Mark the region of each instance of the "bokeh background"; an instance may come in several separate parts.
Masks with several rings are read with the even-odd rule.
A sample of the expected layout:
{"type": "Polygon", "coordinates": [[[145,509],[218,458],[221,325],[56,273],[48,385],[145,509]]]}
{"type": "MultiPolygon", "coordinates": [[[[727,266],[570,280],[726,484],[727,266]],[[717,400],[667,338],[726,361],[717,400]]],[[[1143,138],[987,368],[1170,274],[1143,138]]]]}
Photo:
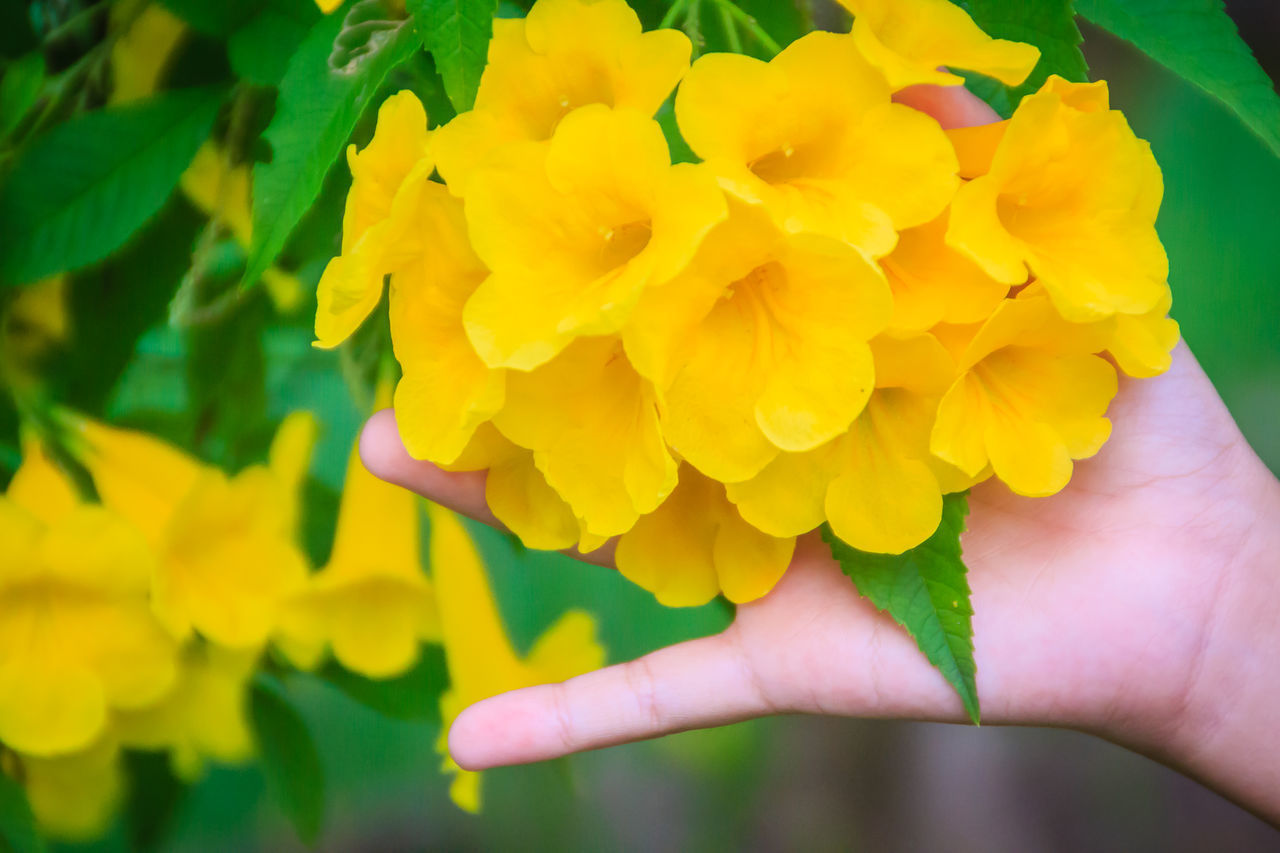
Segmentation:
{"type": "MultiPolygon", "coordinates": [[[[768,850],[1129,851],[1280,850],[1280,832],[1167,768],[1099,740],[1070,732],[806,718],[777,718],[623,747],[549,764],[493,771],[487,775],[486,809],[478,818],[457,810],[446,796],[432,724],[389,721],[316,678],[298,677],[290,688],[318,743],[329,785],[324,850],[768,850]]],[[[1171,260],[1175,318],[1253,446],[1275,472],[1280,463],[1280,162],[1222,107],[1118,40],[1086,26],[1084,48],[1093,77],[1111,80],[1113,101],[1152,145],[1165,173],[1166,191],[1159,227],[1171,260]]],[[[312,501],[335,501],[346,455],[363,415],[344,378],[361,367],[356,357],[311,349],[308,312],[243,322],[252,364],[219,365],[199,398],[192,396],[189,357],[203,339],[173,327],[161,309],[137,320],[148,328],[126,352],[114,352],[101,320],[113,316],[125,270],[142,270],[131,297],[166,301],[165,269],[181,268],[188,243],[152,228],[125,251],[139,253],[74,284],[85,292],[76,322],[86,333],[67,354],[63,397],[117,421],[171,435],[193,410],[203,417],[200,435],[209,454],[235,460],[251,419],[265,440],[271,422],[300,407],[316,411],[325,427],[313,469],[312,501]]],[[[721,605],[672,612],[609,571],[520,550],[504,537],[477,529],[508,627],[521,650],[569,605],[596,613],[611,660],[625,660],[671,642],[717,631],[730,617],[721,605]]],[[[185,851],[281,851],[302,848],[271,803],[257,768],[215,768],[176,805],[165,849],[185,851]]],[[[1280,5],[1273,0],[1232,0],[1228,8],[1274,81],[1280,71],[1280,5]]],[[[339,200],[313,212],[298,240],[332,238],[343,188],[340,175],[326,194],[339,200]]],[[[119,827],[98,844],[58,849],[110,851],[130,849],[125,830],[119,827]]],[[[183,210],[163,216],[165,228],[181,228],[183,210]]],[[[304,283],[314,284],[319,266],[297,270],[304,283]]]]}

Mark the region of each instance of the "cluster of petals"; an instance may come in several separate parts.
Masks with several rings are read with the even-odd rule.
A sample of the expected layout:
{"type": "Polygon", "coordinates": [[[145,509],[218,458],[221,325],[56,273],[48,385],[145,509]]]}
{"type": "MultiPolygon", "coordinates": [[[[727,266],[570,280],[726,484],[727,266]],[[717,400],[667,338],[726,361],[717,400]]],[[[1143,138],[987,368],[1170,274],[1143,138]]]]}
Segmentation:
{"type": "Polygon", "coordinates": [[[407,451],[449,470],[487,470],[486,495],[492,512],[531,547],[595,549],[615,537],[621,572],[671,606],[700,604],[720,593],[739,603],[768,593],[790,561],[796,537],[826,522],[850,546],[877,553],[900,553],[924,541],[939,523],[943,496],[995,476],[1020,495],[1053,495],[1110,434],[1105,412],[1118,387],[1115,366],[1136,377],[1164,371],[1178,331],[1168,312],[1167,260],[1154,230],[1163,181],[1148,147],[1109,104],[1106,86],[1049,78],[1006,122],[952,130],[894,98],[905,86],[960,84],[946,66],[1020,84],[1040,58],[1035,47],[989,37],[947,0],[844,0],[855,16],[852,32],[806,34],[768,62],[736,54],[707,54],[690,63],[691,45],[679,31],[646,32],[624,0],[538,0],[524,19],[498,19],[474,108],[433,130],[417,97],[404,91],[385,101],[370,145],[348,153],[352,172],[342,249],[321,277],[316,344],[338,346],[376,307],[388,275],[391,332],[403,374],[393,404],[407,451]],[[673,164],[656,112],[672,97],[677,128],[699,162],[673,164]]]}

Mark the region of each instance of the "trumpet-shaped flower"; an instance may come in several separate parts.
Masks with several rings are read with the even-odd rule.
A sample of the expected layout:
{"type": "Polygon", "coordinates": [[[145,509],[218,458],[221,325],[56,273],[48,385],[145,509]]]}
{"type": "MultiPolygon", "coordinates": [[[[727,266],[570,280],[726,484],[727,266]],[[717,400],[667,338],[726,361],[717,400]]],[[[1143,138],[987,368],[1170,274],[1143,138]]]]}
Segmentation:
{"type": "Polygon", "coordinates": [[[463,323],[464,305],[489,272],[471,249],[461,202],[449,194],[442,184],[423,184],[413,227],[422,248],[416,257],[390,278],[390,320],[395,353],[404,373],[394,393],[397,422],[403,443],[411,456],[441,464],[453,464],[471,439],[476,429],[498,411],[504,399],[504,370],[488,368],[472,347],[463,323]]]}
{"type": "Polygon", "coordinates": [[[1061,316],[1073,322],[1087,322],[1117,314],[1143,315],[1153,310],[1165,292],[1169,265],[1154,226],[1163,190],[1161,173],[1147,143],[1135,137],[1122,113],[1108,109],[1106,83],[1074,84],[1053,76],[1038,93],[1023,99],[999,140],[988,172],[959,188],[953,204],[946,242],[975,260],[991,277],[1016,286],[1032,276],[1046,289],[1061,316]]]}
{"type": "Polygon", "coordinates": [[[1070,479],[1074,460],[1094,455],[1110,435],[1110,421],[1103,416],[1118,387],[1115,371],[1107,361],[1094,354],[1106,346],[1115,326],[1109,323],[1067,324],[1056,314],[1045,291],[1036,286],[1001,304],[958,350],[959,375],[940,402],[930,441],[932,452],[971,476],[989,466],[1017,494],[1046,497],[1062,489],[1070,479]]]}
{"type": "Polygon", "coordinates": [[[427,117],[421,103],[412,92],[405,90],[386,99],[380,107],[374,137],[366,147],[358,152],[353,144],[346,153],[353,180],[344,212],[341,254],[329,262],[317,286],[316,347],[334,348],[352,334],[380,301],[384,276],[415,258],[414,221],[418,198],[434,167],[428,151],[427,117]]]}
{"type": "Polygon", "coordinates": [[[1107,345],[1107,350],[1117,364],[1127,375],[1140,378],[1150,378],[1165,372],[1172,365],[1171,353],[1180,336],[1178,323],[1167,315],[1171,306],[1171,294],[1167,288],[1165,294],[1151,311],[1142,315],[1118,314],[1115,319],[1115,330],[1107,345]]]}
{"type": "Polygon", "coordinates": [[[494,418],[494,424],[511,442],[533,451],[533,462],[591,535],[604,538],[629,530],[639,516],[655,509],[675,487],[677,464],[664,443],[653,386],[632,368],[617,337],[579,338],[552,361],[531,372],[510,372],[505,406],[494,418]]]}
{"type": "MultiPolygon", "coordinates": [[[[186,28],[182,21],[162,5],[153,2],[144,7],[112,44],[109,62],[112,76],[112,85],[109,103],[116,105],[135,101],[153,93],[176,47],[185,34],[186,28]]],[[[112,26],[117,28],[130,19],[124,8],[112,7],[110,14],[112,26]]]]}
{"type": "Polygon", "coordinates": [[[839,0],[855,16],[851,33],[853,40],[861,54],[882,72],[894,90],[915,84],[960,85],[964,79],[939,68],[944,66],[977,72],[1013,87],[1022,83],[1039,61],[1040,51],[1033,45],[993,38],[985,33],[963,9],[948,0],[839,0]]]}
{"type": "Polygon", "coordinates": [[[103,734],[111,709],[143,707],[160,699],[175,681],[177,646],[152,613],[148,593],[155,559],[142,536],[123,519],[99,507],[79,506],[48,526],[5,497],[0,500],[0,644],[0,741],[30,756],[53,756],[83,750],[103,734]]]}
{"type": "Polygon", "coordinates": [[[117,713],[111,727],[123,746],[147,750],[168,750],[175,773],[183,780],[193,782],[202,775],[207,759],[234,765],[246,761],[253,755],[253,742],[248,722],[248,686],[257,662],[257,653],[223,649],[208,643],[192,643],[184,650],[177,682],[172,690],[157,704],[135,710],[117,713]]]}
{"type": "Polygon", "coordinates": [[[681,470],[679,484],[665,503],[641,519],[618,540],[615,558],[619,571],[631,581],[653,593],[659,602],[667,606],[694,606],[704,604],[721,592],[734,603],[750,602],[768,593],[782,576],[794,552],[795,537],[774,537],[746,523],[726,497],[724,487],[686,466],[681,470]]]}
{"type": "Polygon", "coordinates": [[[638,17],[623,0],[538,0],[524,19],[496,19],[486,65],[472,110],[462,113],[437,132],[433,145],[441,174],[454,192],[464,196],[476,169],[501,152],[504,145],[520,141],[544,141],[550,139],[560,120],[578,107],[600,104],[653,116],[688,68],[691,50],[689,38],[674,29],[642,33],[638,17]]]}
{"type": "Polygon", "coordinates": [[[725,201],[708,173],[688,164],[672,167],[660,125],[637,111],[594,105],[579,109],[562,119],[548,145],[527,144],[510,149],[503,165],[480,170],[471,181],[466,200],[466,216],[475,250],[491,272],[465,305],[464,318],[468,334],[479,355],[491,366],[529,370],[551,359],[577,336],[610,334],[620,328],[645,286],[672,278],[686,266],[706,231],[725,216],[725,201]]]}
{"type": "Polygon", "coordinates": [[[878,382],[867,406],[849,430],[828,444],[805,453],[781,453],[752,480],[727,485],[727,493],[745,519],[755,527],[774,536],[795,536],[813,529],[826,520],[840,539],[863,551],[897,554],[919,544],[934,532],[941,518],[942,494],[966,488],[975,481],[929,455],[930,431],[940,396],[955,375],[954,360],[936,339],[926,334],[902,335],[884,335],[872,342],[878,382]]]}
{"type": "Polygon", "coordinates": [[[441,697],[441,711],[445,726],[437,746],[445,757],[443,770],[455,774],[449,793],[460,808],[478,812],[481,802],[481,774],[461,769],[447,754],[447,730],[459,713],[468,706],[495,694],[537,684],[560,681],[604,665],[605,651],[595,638],[595,621],[583,611],[571,611],[565,614],[535,642],[528,655],[520,658],[510,644],[476,548],[456,516],[437,505],[429,505],[431,567],[439,603],[444,648],[451,688],[441,697]]]}
{"type": "Polygon", "coordinates": [[[925,114],[890,101],[891,90],[880,74],[853,49],[848,36],[814,31],[791,44],[769,63],[736,54],[706,54],[695,62],[677,92],[675,110],[681,132],[693,151],[715,172],[724,187],[745,200],[766,205],[782,227],[791,232],[814,232],[844,240],[875,257],[889,253],[896,240],[895,230],[925,224],[943,212],[958,184],[955,153],[938,123],[925,114]]]}
{"type": "Polygon", "coordinates": [[[76,753],[53,757],[22,756],[20,763],[20,773],[31,810],[42,832],[50,837],[69,842],[87,842],[97,839],[108,829],[125,792],[124,776],[121,765],[119,748],[111,738],[104,738],[91,746],[76,753]]]}
{"type": "Polygon", "coordinates": [[[712,231],[684,276],[647,291],[624,334],[627,350],[639,370],[654,379],[664,399],[663,431],[672,448],[701,472],[726,483],[755,476],[780,450],[805,451],[845,431],[864,406],[873,386],[874,369],[867,341],[885,327],[891,310],[890,291],[880,270],[853,248],[828,237],[786,234],[759,207],[733,202],[731,217],[712,231]]]}
{"type": "MultiPolygon", "coordinates": [[[[408,491],[377,479],[365,469],[355,450],[349,460],[333,550],[327,567],[309,578],[307,586],[286,605],[281,623],[282,647],[301,667],[314,667],[327,645],[343,667],[371,678],[390,678],[405,672],[417,661],[421,642],[439,639],[439,619],[433,590],[422,570],[419,549],[419,517],[415,497],[408,491]]],[[[390,398],[389,389],[380,392],[380,397],[390,398]]]]}

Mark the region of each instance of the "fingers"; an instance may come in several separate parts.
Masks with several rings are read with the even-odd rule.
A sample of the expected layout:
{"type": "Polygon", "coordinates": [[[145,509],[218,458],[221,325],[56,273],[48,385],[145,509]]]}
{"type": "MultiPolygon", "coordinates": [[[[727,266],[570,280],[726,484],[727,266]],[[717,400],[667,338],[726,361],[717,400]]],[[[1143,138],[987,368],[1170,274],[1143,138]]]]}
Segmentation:
{"type": "Polygon", "coordinates": [[[494,696],[467,708],[454,722],[449,733],[449,752],[462,767],[478,770],[496,766],[527,763],[686,730],[730,723],[776,711],[756,684],[749,667],[735,645],[730,632],[669,647],[630,662],[587,673],[560,684],[541,685],[494,696]]]}
{"type": "Polygon", "coordinates": [[[895,101],[926,113],[935,118],[944,129],[986,125],[1000,120],[1000,116],[987,104],[962,86],[917,85],[900,90],[894,96],[895,101]]]}
{"type": "Polygon", "coordinates": [[[490,511],[485,500],[485,472],[447,472],[430,463],[412,458],[405,449],[399,435],[393,410],[387,409],[374,414],[365,425],[360,437],[359,450],[365,468],[382,480],[404,487],[426,498],[486,524],[502,527],[490,511]]]}

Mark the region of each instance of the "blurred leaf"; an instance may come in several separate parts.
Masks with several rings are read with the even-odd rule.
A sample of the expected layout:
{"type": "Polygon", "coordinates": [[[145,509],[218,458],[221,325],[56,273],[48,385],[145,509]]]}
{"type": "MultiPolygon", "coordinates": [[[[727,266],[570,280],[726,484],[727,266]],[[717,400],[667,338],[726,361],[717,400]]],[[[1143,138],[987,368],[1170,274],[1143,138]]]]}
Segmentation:
{"type": "Polygon", "coordinates": [[[16,57],[37,46],[38,41],[32,30],[28,10],[28,4],[20,2],[0,2],[0,54],[10,57],[16,57]]]}
{"type": "Polygon", "coordinates": [[[129,751],[124,754],[124,762],[129,781],[130,794],[125,803],[131,851],[145,853],[158,849],[171,827],[178,808],[187,792],[187,787],[174,775],[168,752],[141,752],[129,751]]]}
{"type": "Polygon", "coordinates": [[[323,769],[314,742],[305,722],[285,697],[278,681],[262,675],[252,685],[251,719],[261,765],[269,787],[302,840],[309,845],[315,842],[323,823],[325,788],[323,769]]]}
{"type": "Polygon", "coordinates": [[[224,92],[218,88],[204,88],[164,94],[139,103],[77,116],[51,130],[21,155],[0,195],[0,232],[5,236],[5,250],[0,257],[0,280],[11,284],[33,281],[57,272],[73,270],[103,258],[119,246],[161,208],[200,144],[209,134],[224,92]]]}
{"type": "Polygon", "coordinates": [[[19,783],[3,773],[0,773],[0,850],[12,851],[12,853],[40,853],[45,850],[45,845],[36,828],[34,819],[25,792],[19,783]]]}
{"type": "Polygon", "coordinates": [[[270,441],[272,429],[267,417],[263,334],[268,312],[264,293],[258,292],[217,321],[196,326],[188,331],[186,369],[189,406],[195,418],[195,445],[201,457],[234,471],[261,458],[270,441]]]}
{"type": "Polygon", "coordinates": [[[1069,80],[1078,82],[1087,80],[1087,64],[1080,48],[1082,37],[1075,23],[1071,0],[966,0],[963,4],[982,29],[992,36],[1032,44],[1041,50],[1041,58],[1027,80],[1019,87],[1005,87],[997,81],[977,75],[965,75],[974,90],[1002,114],[1007,116],[1024,95],[1038,90],[1052,73],[1069,80]]]}
{"type": "Polygon", "coordinates": [[[1222,102],[1233,112],[1276,153],[1280,156],[1280,99],[1271,80],[1257,62],[1219,0],[1077,0],[1078,11],[1088,20],[1131,42],[1154,59],[1222,102]]]}
{"type": "Polygon", "coordinates": [[[972,609],[966,569],[961,556],[960,536],[968,510],[966,493],[945,496],[941,523],[933,535],[918,547],[899,555],[872,554],[855,549],[843,542],[824,523],[822,533],[845,574],[851,578],[861,594],[907,629],[928,659],[956,689],[973,723],[979,723],[980,713],[975,679],[976,667],[973,655],[972,609]]]}
{"type": "Polygon", "coordinates": [[[226,36],[247,22],[263,4],[263,0],[159,0],[162,4],[192,27],[196,31],[206,35],[219,36],[226,36]]]}
{"type": "Polygon", "coordinates": [[[445,90],[456,111],[461,112],[472,108],[485,64],[493,29],[493,19],[497,10],[497,0],[409,0],[408,5],[423,43],[431,53],[436,67],[444,81],[445,90]]]}
{"type": "Polygon", "coordinates": [[[45,73],[45,62],[42,52],[34,51],[15,61],[6,68],[0,82],[0,137],[6,135],[14,129],[25,115],[38,96],[45,73]]]}
{"type": "Polygon", "coordinates": [[[366,0],[352,8],[345,20],[333,14],[319,21],[290,60],[280,88],[276,114],[265,134],[273,149],[272,161],[254,167],[253,238],[242,286],[252,285],[278,256],[289,235],[319,193],[327,171],[336,160],[362,112],[369,105],[384,77],[419,47],[408,21],[371,20],[368,16],[381,6],[373,0],[366,0]],[[335,54],[335,47],[348,22],[351,35],[365,37],[360,49],[353,49],[347,41],[345,55],[335,54]]]}
{"type": "Polygon", "coordinates": [[[285,74],[290,57],[321,16],[314,0],[268,0],[259,5],[256,12],[231,34],[227,44],[231,66],[237,75],[258,85],[271,86],[277,85],[285,74]]]}
{"type": "Polygon", "coordinates": [[[388,717],[398,720],[440,722],[439,698],[449,684],[443,649],[437,645],[423,646],[420,660],[412,669],[399,677],[383,680],[373,680],[348,671],[335,662],[330,662],[317,675],[359,703],[388,717]]]}

